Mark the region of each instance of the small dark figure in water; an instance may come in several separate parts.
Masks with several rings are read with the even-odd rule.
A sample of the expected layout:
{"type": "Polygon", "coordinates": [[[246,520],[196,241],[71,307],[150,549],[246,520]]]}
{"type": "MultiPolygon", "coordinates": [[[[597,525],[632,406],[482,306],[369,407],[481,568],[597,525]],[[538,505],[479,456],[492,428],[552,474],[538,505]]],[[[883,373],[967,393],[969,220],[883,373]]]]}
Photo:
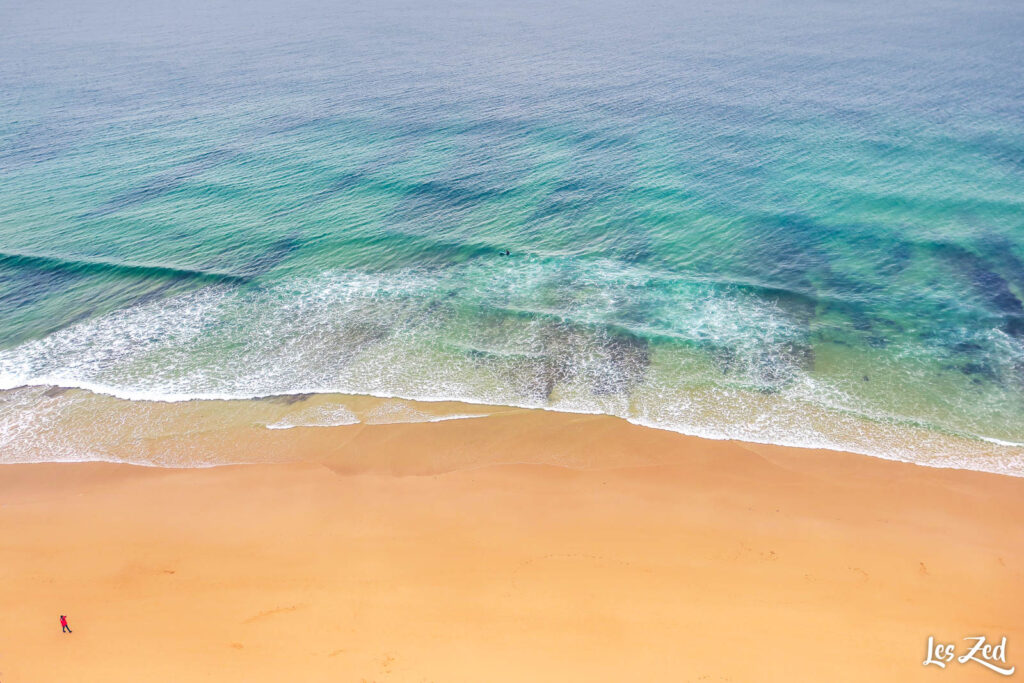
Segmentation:
{"type": "Polygon", "coordinates": [[[67,622],[66,615],[60,615],[60,622],[62,626],[62,633],[65,632],[70,633],[72,632],[67,622]]]}
{"type": "Polygon", "coordinates": [[[507,249],[502,252],[498,252],[503,256],[509,256],[511,255],[509,250],[507,249]]]}

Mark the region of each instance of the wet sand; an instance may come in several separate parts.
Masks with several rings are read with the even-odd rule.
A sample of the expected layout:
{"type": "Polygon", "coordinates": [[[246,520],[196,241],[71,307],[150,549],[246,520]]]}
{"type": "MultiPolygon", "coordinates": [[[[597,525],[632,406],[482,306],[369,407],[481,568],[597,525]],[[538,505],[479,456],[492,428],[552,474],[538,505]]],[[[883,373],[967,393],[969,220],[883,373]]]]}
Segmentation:
{"type": "Polygon", "coordinates": [[[1007,665],[1024,663],[1024,479],[956,470],[941,470],[847,454],[703,440],[631,425],[613,418],[511,410],[499,416],[433,423],[264,430],[197,436],[196,447],[251,453],[265,464],[177,470],[94,463],[0,466],[0,682],[62,681],[824,681],[1005,680],[975,663],[922,667],[928,635],[963,649],[965,635],[1008,636],[1007,665]],[[67,613],[73,634],[61,634],[58,615],[67,613]]]}

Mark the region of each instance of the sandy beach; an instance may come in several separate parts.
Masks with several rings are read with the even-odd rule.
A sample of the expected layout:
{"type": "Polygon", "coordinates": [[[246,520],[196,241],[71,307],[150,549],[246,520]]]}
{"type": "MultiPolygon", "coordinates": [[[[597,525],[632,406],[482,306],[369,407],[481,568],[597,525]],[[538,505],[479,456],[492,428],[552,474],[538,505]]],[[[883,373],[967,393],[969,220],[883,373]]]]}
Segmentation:
{"type": "Polygon", "coordinates": [[[1003,680],[976,663],[922,667],[928,636],[962,647],[965,635],[1008,636],[1007,665],[1014,665],[1024,641],[1024,545],[1016,527],[1024,508],[1024,479],[972,472],[934,469],[846,454],[702,440],[635,426],[614,418],[517,411],[493,417],[433,423],[288,430],[287,437],[267,431],[266,450],[285,438],[307,450],[307,461],[175,470],[91,462],[0,466],[0,681],[586,681],[1003,680]],[[58,615],[67,614],[73,634],[61,634],[58,615]]]}

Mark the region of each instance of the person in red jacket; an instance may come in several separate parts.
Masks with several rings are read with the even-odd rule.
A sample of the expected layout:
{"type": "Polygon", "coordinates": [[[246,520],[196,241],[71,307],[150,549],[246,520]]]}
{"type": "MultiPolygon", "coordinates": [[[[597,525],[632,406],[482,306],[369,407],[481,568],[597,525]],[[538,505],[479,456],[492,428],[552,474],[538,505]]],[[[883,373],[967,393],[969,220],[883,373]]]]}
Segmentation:
{"type": "Polygon", "coordinates": [[[62,626],[62,632],[72,633],[72,632],[67,622],[66,615],[60,615],[60,622],[62,626]]]}

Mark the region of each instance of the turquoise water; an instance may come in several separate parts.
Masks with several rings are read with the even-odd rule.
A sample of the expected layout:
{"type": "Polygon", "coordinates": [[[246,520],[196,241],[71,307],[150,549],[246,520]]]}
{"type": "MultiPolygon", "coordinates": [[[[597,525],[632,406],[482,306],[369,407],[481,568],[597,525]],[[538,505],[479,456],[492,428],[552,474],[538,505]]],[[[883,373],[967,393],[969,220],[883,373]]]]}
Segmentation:
{"type": "MultiPolygon", "coordinates": [[[[239,398],[309,392],[456,400],[619,415],[638,423],[707,436],[841,449],[937,464],[1024,474],[1024,6],[1020,2],[705,4],[387,2],[360,8],[328,3],[144,3],[129,7],[116,3],[0,5],[0,387],[9,392],[25,384],[79,387],[136,401],[239,398]]],[[[0,402],[0,442],[31,438],[25,430],[55,397],[21,392],[0,402]]]]}

